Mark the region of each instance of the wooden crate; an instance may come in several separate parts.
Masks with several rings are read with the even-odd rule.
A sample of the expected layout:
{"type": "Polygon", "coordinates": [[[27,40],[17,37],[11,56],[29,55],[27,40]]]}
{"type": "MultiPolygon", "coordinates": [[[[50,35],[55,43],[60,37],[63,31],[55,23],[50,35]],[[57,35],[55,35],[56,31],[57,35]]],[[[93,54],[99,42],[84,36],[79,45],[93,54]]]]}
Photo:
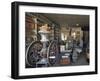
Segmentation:
{"type": "Polygon", "coordinates": [[[62,65],[66,64],[70,64],[70,59],[68,58],[63,58],[60,60],[60,64],[64,64],[62,65]]]}

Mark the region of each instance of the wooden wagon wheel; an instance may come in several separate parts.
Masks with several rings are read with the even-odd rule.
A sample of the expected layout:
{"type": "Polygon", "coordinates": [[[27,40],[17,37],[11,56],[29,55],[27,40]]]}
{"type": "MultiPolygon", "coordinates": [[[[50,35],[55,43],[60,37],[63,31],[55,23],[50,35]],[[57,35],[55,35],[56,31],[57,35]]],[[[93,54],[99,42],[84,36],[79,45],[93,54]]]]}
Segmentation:
{"type": "Polygon", "coordinates": [[[37,62],[41,59],[40,52],[43,46],[43,44],[39,41],[34,41],[36,42],[32,42],[29,46],[26,51],[26,63],[31,66],[35,64],[37,63],[35,62],[37,62]]]}
{"type": "Polygon", "coordinates": [[[48,60],[50,65],[52,66],[56,64],[57,62],[57,57],[59,53],[58,44],[57,46],[57,41],[52,41],[49,46],[48,48],[47,55],[48,60]]]}

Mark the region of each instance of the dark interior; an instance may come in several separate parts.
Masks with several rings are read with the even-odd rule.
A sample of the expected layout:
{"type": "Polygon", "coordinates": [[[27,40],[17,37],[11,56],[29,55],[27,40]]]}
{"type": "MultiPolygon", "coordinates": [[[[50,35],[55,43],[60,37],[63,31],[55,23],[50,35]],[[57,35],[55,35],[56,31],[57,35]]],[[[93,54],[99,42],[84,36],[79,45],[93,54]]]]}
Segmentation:
{"type": "Polygon", "coordinates": [[[25,50],[26,48],[25,53],[26,57],[25,58],[25,67],[28,68],[48,67],[68,66],[88,65],[89,65],[89,55],[90,57],[89,50],[89,15],[68,14],[67,14],[41,13],[26,12],[25,15],[25,50]]]}

